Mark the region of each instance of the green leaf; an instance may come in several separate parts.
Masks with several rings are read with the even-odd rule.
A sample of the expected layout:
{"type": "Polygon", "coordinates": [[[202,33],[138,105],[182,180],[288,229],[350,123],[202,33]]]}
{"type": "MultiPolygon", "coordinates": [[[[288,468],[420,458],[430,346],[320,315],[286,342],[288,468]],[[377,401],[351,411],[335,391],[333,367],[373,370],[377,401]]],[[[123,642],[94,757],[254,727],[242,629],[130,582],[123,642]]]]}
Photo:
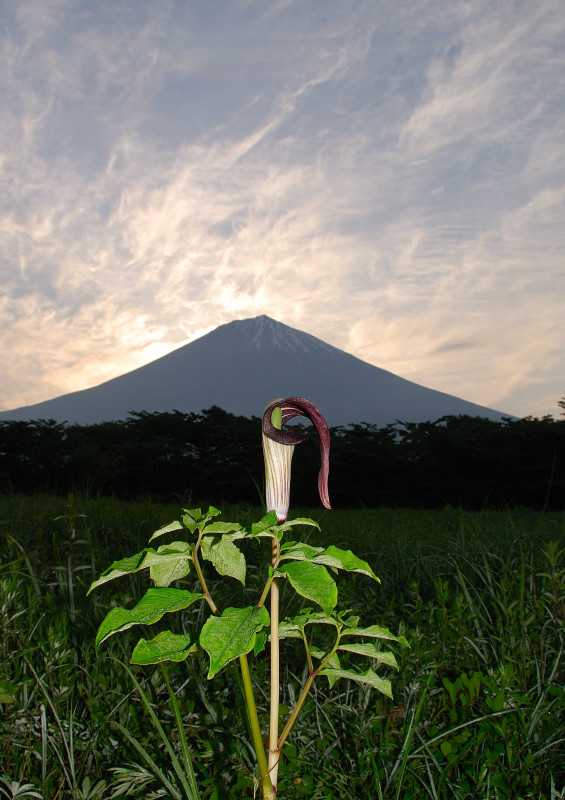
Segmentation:
{"type": "MultiPolygon", "coordinates": [[[[202,530],[202,535],[219,534],[226,534],[237,531],[241,531],[242,527],[239,523],[221,522],[214,522],[205,526],[202,530]]],[[[237,538],[243,538],[244,532],[242,536],[237,538]]]]}
{"type": "Polygon", "coordinates": [[[166,533],[174,531],[183,529],[183,525],[178,521],[174,521],[160,528],[153,533],[149,541],[150,543],[154,539],[166,533]]]}
{"type": "Polygon", "coordinates": [[[297,593],[321,606],[326,613],[331,611],[337,603],[338,596],[337,587],[324,566],[307,561],[294,561],[280,566],[274,573],[287,578],[297,593]]]}
{"type": "MultiPolygon", "coordinates": [[[[313,657],[321,661],[325,659],[327,655],[327,651],[322,650],[315,646],[310,646],[310,652],[313,657]]],[[[337,669],[341,668],[340,660],[336,651],[328,660],[328,666],[337,669]]]]}
{"type": "Polygon", "coordinates": [[[303,627],[308,624],[325,624],[332,625],[339,628],[339,625],[335,618],[322,611],[312,611],[309,609],[303,609],[301,613],[294,618],[294,623],[303,627]]]}
{"type": "Polygon", "coordinates": [[[398,665],[393,653],[389,651],[382,651],[377,648],[375,644],[369,643],[353,643],[351,644],[340,644],[338,649],[341,650],[351,652],[372,658],[391,667],[398,669],[398,665]]]}
{"type": "Polygon", "coordinates": [[[198,643],[193,634],[175,634],[168,630],[160,633],[151,640],[141,638],[134,649],[130,663],[142,665],[156,664],[165,661],[172,661],[179,662],[184,660],[198,647],[198,643]]]}
{"type": "Polygon", "coordinates": [[[359,558],[350,550],[343,550],[332,545],[326,549],[325,553],[313,559],[315,563],[320,563],[348,571],[353,572],[358,572],[366,575],[379,582],[381,581],[375,574],[368,563],[359,558]]]}
{"type": "Polygon", "coordinates": [[[258,522],[252,524],[250,536],[273,535],[270,529],[278,525],[278,519],[275,511],[270,511],[258,522]]]}
{"type": "Polygon", "coordinates": [[[253,652],[255,656],[262,652],[265,648],[267,641],[269,637],[267,631],[262,629],[256,633],[255,643],[253,648],[253,652]]]}
{"type": "Polygon", "coordinates": [[[95,643],[96,649],[106,639],[117,632],[125,630],[136,624],[153,624],[162,618],[164,614],[187,608],[196,601],[203,598],[203,594],[195,594],[185,590],[166,588],[150,588],[133,609],[129,610],[121,607],[116,607],[109,612],[101,624],[97,633],[95,643]]]}
{"type": "Polygon", "coordinates": [[[201,544],[202,557],[211,562],[219,574],[233,577],[245,585],[246,571],[246,561],[244,555],[233,543],[229,534],[218,540],[212,541],[208,538],[202,539],[201,544]]]}
{"type": "Polygon", "coordinates": [[[162,546],[157,552],[154,548],[146,548],[136,555],[116,561],[101,574],[100,578],[92,583],[87,594],[88,594],[96,587],[106,582],[117,578],[127,574],[133,573],[145,568],[149,568],[155,565],[178,560],[180,558],[190,558],[186,552],[182,552],[174,548],[170,545],[166,545],[163,550],[162,546]]]}
{"type": "Polygon", "coordinates": [[[344,610],[338,614],[340,621],[345,627],[352,628],[357,628],[359,621],[359,616],[354,615],[348,616],[344,616],[349,613],[349,610],[344,610]]]}
{"type": "Polygon", "coordinates": [[[183,509],[184,515],[182,518],[182,524],[193,533],[198,528],[204,527],[212,518],[221,514],[221,513],[217,508],[210,506],[206,514],[202,514],[201,508],[191,509],[192,510],[183,509]]]}
{"type": "Polygon", "coordinates": [[[302,633],[302,629],[295,625],[290,621],[281,621],[279,625],[279,639],[291,638],[302,639],[303,637],[302,633]]]}
{"type": "Polygon", "coordinates": [[[320,525],[314,520],[310,518],[294,518],[296,519],[287,520],[276,527],[283,531],[289,530],[298,525],[304,525],[314,527],[320,530],[320,525]]]}
{"type": "Polygon", "coordinates": [[[334,668],[321,670],[320,675],[325,675],[330,681],[334,681],[340,678],[344,678],[353,680],[359,683],[367,684],[371,686],[392,699],[392,691],[390,681],[383,679],[378,676],[370,669],[363,673],[359,673],[352,670],[335,669],[334,668]]]}
{"type": "Polygon", "coordinates": [[[157,554],[166,554],[175,551],[184,554],[176,560],[167,560],[163,562],[155,564],[150,567],[150,576],[157,587],[168,587],[174,580],[179,580],[189,574],[191,566],[192,552],[194,546],[184,541],[180,541],[158,547],[157,554]]]}
{"type": "Polygon", "coordinates": [[[304,629],[307,624],[328,624],[339,628],[340,626],[337,620],[323,611],[312,611],[310,607],[302,609],[301,613],[292,619],[286,618],[279,623],[279,638],[302,638],[304,629]]]}
{"type": "Polygon", "coordinates": [[[184,513],[185,512],[182,518],[182,525],[188,529],[193,533],[198,527],[199,521],[202,519],[201,508],[191,510],[183,509],[184,513]]]}
{"type": "Polygon", "coordinates": [[[270,623],[270,617],[264,606],[259,608],[253,606],[241,609],[237,608],[226,608],[220,617],[213,616],[208,619],[204,625],[200,634],[200,645],[208,653],[210,660],[208,679],[212,678],[215,674],[227,664],[241,655],[249,653],[255,646],[257,632],[270,623]]]}
{"type": "Polygon", "coordinates": [[[305,543],[290,541],[281,545],[281,560],[285,559],[300,560],[311,560],[325,551],[323,547],[315,547],[305,543]]]}
{"type": "MultiPolygon", "coordinates": [[[[341,665],[339,659],[338,654],[334,653],[328,661],[329,668],[333,668],[335,670],[341,670],[341,665]]],[[[321,661],[326,657],[327,653],[315,647],[310,648],[311,655],[321,661]]],[[[330,690],[339,679],[340,675],[334,675],[326,674],[329,684],[330,690]]],[[[320,674],[324,674],[323,670],[320,674]]]]}
{"type": "Polygon", "coordinates": [[[344,630],[341,636],[353,635],[357,636],[374,638],[395,641],[409,647],[409,644],[405,637],[401,636],[398,637],[394,635],[386,628],[376,625],[365,628],[353,628],[344,630]]]}
{"type": "Polygon", "coordinates": [[[206,521],[207,520],[213,517],[221,515],[221,511],[217,508],[213,506],[209,506],[208,510],[205,516],[206,521]]]}
{"type": "Polygon", "coordinates": [[[332,545],[325,549],[321,547],[316,547],[300,542],[287,542],[281,546],[281,560],[307,560],[337,569],[359,572],[367,575],[375,580],[381,582],[366,561],[360,559],[350,550],[343,550],[332,545]]]}

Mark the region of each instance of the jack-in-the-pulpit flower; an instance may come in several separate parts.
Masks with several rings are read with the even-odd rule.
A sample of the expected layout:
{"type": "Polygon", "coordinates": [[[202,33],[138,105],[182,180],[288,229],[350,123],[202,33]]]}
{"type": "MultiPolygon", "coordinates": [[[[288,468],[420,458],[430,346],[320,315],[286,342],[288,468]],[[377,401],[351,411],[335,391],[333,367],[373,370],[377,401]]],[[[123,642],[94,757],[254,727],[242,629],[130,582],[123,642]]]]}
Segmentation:
{"type": "Polygon", "coordinates": [[[311,420],[317,431],[320,443],[321,463],[318,479],[318,486],[321,502],[326,508],[330,509],[328,487],[330,439],[328,425],[319,410],[308,400],[297,397],[275,400],[268,405],[263,415],[262,434],[266,481],[266,503],[268,511],[274,510],[280,523],[287,519],[290,499],[291,464],[295,446],[306,439],[308,434],[305,430],[295,427],[283,430],[284,423],[297,416],[303,416],[311,420]]]}
{"type": "MultiPolygon", "coordinates": [[[[321,501],[325,507],[330,508],[328,486],[330,438],[327,424],[321,413],[310,401],[296,397],[275,400],[268,405],[263,415],[262,428],[262,438],[265,466],[267,511],[275,510],[279,523],[287,520],[290,498],[291,463],[295,446],[307,438],[307,433],[298,427],[283,429],[284,423],[297,416],[304,416],[311,420],[317,430],[320,442],[321,464],[318,480],[318,485],[321,501]]],[[[270,588],[271,654],[271,696],[268,762],[268,779],[272,783],[267,788],[273,798],[276,794],[278,767],[280,756],[278,737],[280,675],[279,667],[279,577],[274,577],[270,588]]],[[[275,569],[280,554],[278,539],[273,537],[271,564],[275,569]]]]}

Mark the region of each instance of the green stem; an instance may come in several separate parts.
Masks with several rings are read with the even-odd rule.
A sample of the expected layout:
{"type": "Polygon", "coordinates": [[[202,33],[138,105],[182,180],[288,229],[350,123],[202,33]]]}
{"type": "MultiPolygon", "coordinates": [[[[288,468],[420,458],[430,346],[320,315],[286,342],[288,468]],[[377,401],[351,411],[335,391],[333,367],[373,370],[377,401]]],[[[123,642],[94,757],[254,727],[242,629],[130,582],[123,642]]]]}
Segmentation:
{"type": "Polygon", "coordinates": [[[309,673],[313,673],[314,669],[312,658],[306,635],[304,626],[301,630],[302,637],[305,648],[309,673]]]}
{"type": "Polygon", "coordinates": [[[271,624],[270,663],[271,668],[270,681],[270,714],[269,737],[269,770],[273,785],[277,787],[278,767],[280,755],[278,744],[278,730],[280,695],[279,623],[279,578],[274,578],[271,585],[271,624]]]}
{"type": "Polygon", "coordinates": [[[205,599],[214,615],[218,613],[218,609],[213,600],[207,586],[205,578],[198,560],[198,551],[200,547],[200,536],[193,550],[192,558],[195,569],[201,585],[202,590],[205,596],[205,599]]]}
{"type": "MultiPolygon", "coordinates": [[[[269,735],[269,759],[268,764],[270,777],[276,795],[276,790],[278,778],[278,768],[280,757],[280,750],[278,744],[278,734],[280,698],[280,654],[279,621],[280,591],[279,578],[272,578],[271,582],[270,625],[270,712],[269,735]]],[[[280,543],[278,537],[274,536],[272,541],[271,562],[271,567],[274,572],[280,561],[280,543]]]]}
{"type": "MultiPolygon", "coordinates": [[[[275,800],[276,791],[271,782],[267,761],[262,741],[261,733],[252,686],[247,655],[239,655],[240,668],[243,682],[244,694],[253,741],[260,773],[264,800],[275,800]]],[[[207,586],[198,558],[198,553],[201,538],[199,537],[192,554],[194,566],[207,602],[213,614],[218,614],[218,609],[213,600],[207,586]]],[[[272,578],[267,582],[265,596],[271,585],[272,578]]]]}
{"type": "Polygon", "coordinates": [[[301,709],[305,701],[307,695],[315,679],[319,673],[319,668],[310,674],[291,714],[287,721],[282,733],[279,738],[277,745],[279,752],[281,751],[301,709]]]}
{"type": "Polygon", "coordinates": [[[274,576],[271,576],[267,581],[264,588],[261,596],[257,604],[258,609],[263,606],[265,602],[269,592],[271,588],[272,583],[274,579],[274,576]]]}
{"type": "Polygon", "coordinates": [[[242,654],[239,659],[244,691],[244,695],[248,713],[253,742],[261,777],[264,800],[274,800],[275,796],[275,792],[269,775],[269,771],[265,754],[253,692],[247,656],[242,654]]]}
{"type": "Polygon", "coordinates": [[[311,671],[292,712],[288,719],[282,732],[278,740],[277,748],[280,753],[297,718],[315,679],[323,669],[337,650],[341,639],[341,630],[340,630],[333,648],[329,651],[325,658],[315,670],[311,671]]]}

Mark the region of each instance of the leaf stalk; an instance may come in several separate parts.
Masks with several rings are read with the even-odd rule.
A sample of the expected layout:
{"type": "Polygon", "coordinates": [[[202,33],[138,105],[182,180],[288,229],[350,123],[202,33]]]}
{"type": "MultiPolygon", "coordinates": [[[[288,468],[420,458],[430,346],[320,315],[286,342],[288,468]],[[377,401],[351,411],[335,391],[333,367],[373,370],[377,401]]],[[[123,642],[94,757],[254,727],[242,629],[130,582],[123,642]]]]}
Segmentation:
{"type": "Polygon", "coordinates": [[[261,777],[263,796],[264,800],[274,800],[275,794],[271,780],[264,749],[253,691],[248,661],[246,655],[241,655],[239,659],[244,691],[244,697],[247,708],[254,747],[261,777]]]}

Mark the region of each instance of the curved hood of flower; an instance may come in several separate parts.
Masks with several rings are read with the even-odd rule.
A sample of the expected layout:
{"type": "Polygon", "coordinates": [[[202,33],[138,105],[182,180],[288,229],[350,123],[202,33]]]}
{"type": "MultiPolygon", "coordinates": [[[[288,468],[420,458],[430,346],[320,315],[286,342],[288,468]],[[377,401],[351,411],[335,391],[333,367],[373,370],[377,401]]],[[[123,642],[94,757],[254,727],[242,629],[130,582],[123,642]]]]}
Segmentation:
{"type": "Polygon", "coordinates": [[[330,441],[329,428],[323,416],[314,404],[304,398],[292,397],[272,401],[267,407],[263,415],[263,447],[265,459],[267,506],[268,510],[275,510],[280,521],[286,520],[288,512],[290,493],[290,468],[294,447],[308,437],[308,433],[300,428],[296,427],[284,430],[284,424],[296,416],[303,416],[310,419],[317,431],[320,443],[321,465],[318,478],[318,486],[321,502],[326,508],[331,509],[328,488],[330,441]],[[278,415],[279,428],[273,421],[273,414],[278,415]]]}

